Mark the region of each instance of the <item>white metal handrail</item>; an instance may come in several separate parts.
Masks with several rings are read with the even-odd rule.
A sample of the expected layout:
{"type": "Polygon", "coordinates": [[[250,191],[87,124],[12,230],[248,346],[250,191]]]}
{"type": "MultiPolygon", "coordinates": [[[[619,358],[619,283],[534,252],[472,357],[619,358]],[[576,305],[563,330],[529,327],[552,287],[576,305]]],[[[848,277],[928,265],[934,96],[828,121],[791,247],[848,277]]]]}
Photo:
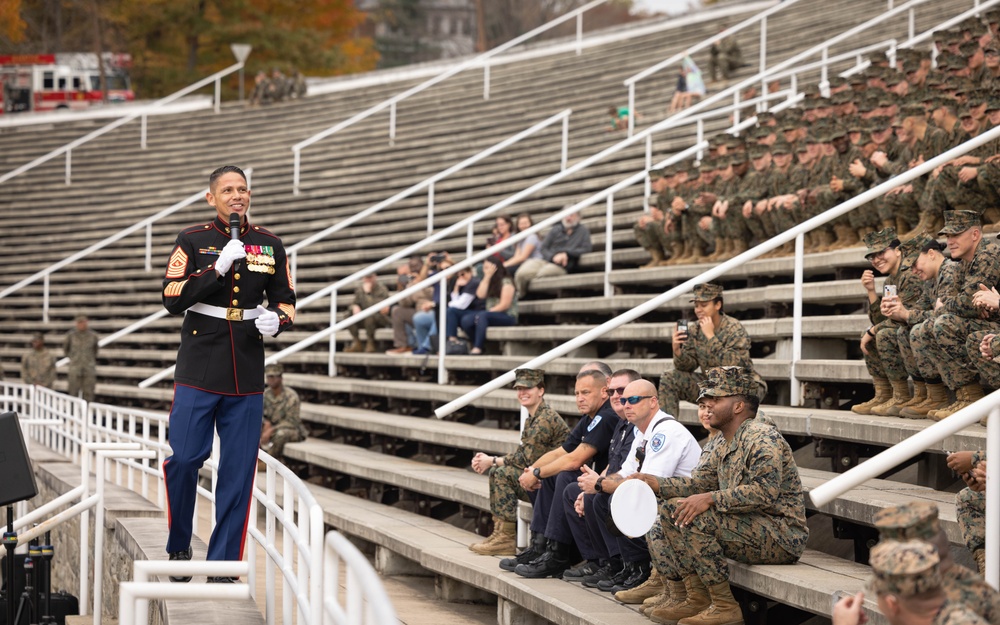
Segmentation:
{"type": "Polygon", "coordinates": [[[398,621],[396,613],[377,575],[365,557],[348,539],[338,532],[332,531],[327,534],[325,542],[323,586],[324,590],[323,625],[395,625],[398,621]],[[341,560],[346,564],[346,606],[341,606],[338,600],[340,575],[339,570],[341,560]]]}
{"type": "Polygon", "coordinates": [[[428,197],[427,234],[433,233],[434,224],[435,186],[439,181],[480,161],[560,121],[562,122],[561,159],[561,170],[566,168],[568,157],[568,139],[569,119],[572,113],[572,109],[566,109],[457,163],[392,196],[346,218],[327,228],[315,233],[287,248],[293,279],[297,280],[297,266],[298,254],[302,249],[386,208],[426,188],[428,197]]]}
{"type": "MultiPolygon", "coordinates": [[[[141,229],[146,228],[146,240],[145,271],[151,271],[152,239],[152,228],[153,224],[183,209],[204,198],[209,189],[206,187],[175,204],[120,231],[37,272],[0,291],[0,300],[41,278],[43,279],[43,322],[48,323],[50,280],[50,276],[59,270],[91,254],[104,248],[141,229]]],[[[252,175],[253,169],[248,167],[245,171],[248,178],[252,175]]],[[[110,342],[110,336],[98,344],[102,346],[110,342]]],[[[58,362],[60,366],[67,363],[69,359],[63,359],[58,362]]],[[[118,338],[121,334],[116,333],[113,337],[118,338]]]]}
{"type": "Polygon", "coordinates": [[[235,64],[182,89],[130,114],[124,116],[86,135],[75,140],[7,173],[0,176],[1,184],[62,154],[66,154],[65,171],[65,184],[71,184],[71,160],[72,150],[125,124],[137,118],[141,118],[140,147],[146,150],[147,118],[149,112],[161,107],[215,81],[215,112],[220,113],[221,93],[221,78],[242,69],[244,65],[240,62],[235,64]]]}
{"type": "Polygon", "coordinates": [[[396,110],[398,102],[423,91],[471,67],[484,66],[484,100],[489,100],[490,84],[490,70],[489,59],[563,23],[575,18],[577,22],[577,55],[581,54],[582,28],[582,17],[584,13],[597,6],[603,4],[608,0],[593,0],[593,1],[486,52],[456,65],[418,85],[413,87],[304,140],[296,144],[291,148],[293,152],[293,193],[298,195],[300,188],[300,163],[302,150],[334,134],[387,108],[390,110],[389,137],[391,145],[396,135],[396,110]]]}
{"type": "Polygon", "coordinates": [[[658,72],[663,69],[681,62],[684,58],[711,46],[725,38],[734,35],[755,24],[760,23],[760,39],[759,72],[764,72],[766,68],[767,30],[766,26],[768,17],[798,3],[800,0],[785,0],[719,33],[692,46],[629,77],[623,83],[628,89],[628,108],[630,113],[628,121],[628,135],[631,136],[634,130],[636,108],[635,103],[635,96],[636,84],[645,78],[658,72]]]}
{"type": "Polygon", "coordinates": [[[119,605],[118,622],[144,624],[149,622],[149,599],[208,600],[213,601],[251,599],[251,587],[247,584],[225,584],[212,586],[205,584],[166,584],[150,581],[150,576],[193,576],[197,575],[235,577],[247,576],[249,572],[249,563],[232,561],[177,561],[149,560],[134,562],[133,581],[121,583],[119,587],[119,605]]]}

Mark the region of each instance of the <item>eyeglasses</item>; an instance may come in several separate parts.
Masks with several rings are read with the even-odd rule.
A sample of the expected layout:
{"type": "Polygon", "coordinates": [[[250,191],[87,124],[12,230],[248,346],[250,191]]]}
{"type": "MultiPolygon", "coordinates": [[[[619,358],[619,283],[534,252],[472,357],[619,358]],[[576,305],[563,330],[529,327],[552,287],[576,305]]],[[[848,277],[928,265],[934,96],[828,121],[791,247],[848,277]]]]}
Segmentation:
{"type": "Polygon", "coordinates": [[[621,405],[629,404],[634,405],[638,404],[642,400],[651,398],[654,396],[632,396],[628,397],[623,397],[619,400],[621,405]]]}
{"type": "Polygon", "coordinates": [[[624,393],[625,387],[613,388],[609,387],[608,392],[609,390],[609,395],[613,397],[615,395],[621,395],[624,393]]]}

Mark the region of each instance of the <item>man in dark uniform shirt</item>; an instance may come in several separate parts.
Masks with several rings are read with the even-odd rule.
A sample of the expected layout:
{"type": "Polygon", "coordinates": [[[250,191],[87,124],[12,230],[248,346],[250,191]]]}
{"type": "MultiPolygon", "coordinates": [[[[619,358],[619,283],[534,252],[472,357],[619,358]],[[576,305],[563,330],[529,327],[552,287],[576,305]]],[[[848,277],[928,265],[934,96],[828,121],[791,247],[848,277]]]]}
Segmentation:
{"type": "MultiPolygon", "coordinates": [[[[265,229],[249,223],[250,193],[245,174],[235,166],[224,166],[211,173],[206,201],[218,214],[212,222],[184,229],[178,236],[163,279],[163,305],[172,314],[185,313],[175,373],[175,389],[169,424],[169,439],[173,454],[164,461],[163,468],[169,508],[169,535],[166,548],[171,560],[189,560],[198,470],[211,453],[213,425],[218,430],[221,447],[218,486],[216,493],[216,524],[208,548],[208,560],[242,560],[246,520],[254,477],[263,409],[264,373],[263,335],[273,336],[291,326],[294,315],[295,292],[281,239],[265,229]],[[239,239],[230,238],[229,215],[240,216],[239,239]],[[269,307],[261,306],[266,295],[269,307]]],[[[190,581],[190,577],[171,577],[171,581],[190,581]]],[[[212,578],[208,581],[234,581],[229,578],[212,578]]]]}

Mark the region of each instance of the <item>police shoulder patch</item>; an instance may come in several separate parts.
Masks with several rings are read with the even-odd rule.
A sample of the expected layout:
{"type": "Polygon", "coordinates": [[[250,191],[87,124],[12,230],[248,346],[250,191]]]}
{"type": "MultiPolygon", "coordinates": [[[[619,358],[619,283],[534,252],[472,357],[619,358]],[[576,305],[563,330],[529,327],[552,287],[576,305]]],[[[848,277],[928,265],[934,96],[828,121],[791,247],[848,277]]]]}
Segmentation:
{"type": "Polygon", "coordinates": [[[656,433],[650,441],[650,448],[651,452],[655,453],[661,450],[665,445],[666,436],[662,433],[656,433]]]}
{"type": "Polygon", "coordinates": [[[602,419],[602,415],[596,415],[588,426],[587,429],[588,432],[592,431],[600,422],[602,419]]]}

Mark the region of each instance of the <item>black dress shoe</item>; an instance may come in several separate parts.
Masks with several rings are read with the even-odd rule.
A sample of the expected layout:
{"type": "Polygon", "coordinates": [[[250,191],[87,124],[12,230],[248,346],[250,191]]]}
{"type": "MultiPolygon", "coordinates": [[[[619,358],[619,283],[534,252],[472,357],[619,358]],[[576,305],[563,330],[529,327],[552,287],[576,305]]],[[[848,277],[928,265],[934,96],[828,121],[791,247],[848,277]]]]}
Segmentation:
{"type": "Polygon", "coordinates": [[[611,592],[614,587],[620,585],[629,577],[633,574],[635,563],[624,563],[624,566],[619,570],[615,572],[606,580],[601,581],[597,584],[597,588],[605,592],[611,592]]]}
{"type": "Polygon", "coordinates": [[[583,586],[591,588],[598,588],[599,583],[609,579],[622,568],[623,565],[620,559],[615,558],[607,562],[591,576],[584,578],[583,582],[583,586]]]}
{"type": "Polygon", "coordinates": [[[232,577],[217,576],[215,577],[207,577],[207,583],[236,583],[238,578],[232,577]]]}
{"type": "Polygon", "coordinates": [[[563,574],[561,579],[572,582],[581,582],[586,578],[596,573],[600,568],[600,564],[592,561],[588,561],[577,567],[568,569],[563,574]]]}
{"type": "Polygon", "coordinates": [[[632,572],[622,583],[613,587],[611,592],[615,593],[634,588],[644,583],[649,579],[651,572],[651,564],[648,562],[638,562],[634,564],[632,572]]]}
{"type": "MultiPolygon", "coordinates": [[[[168,555],[169,560],[173,561],[177,560],[182,561],[190,561],[192,558],[192,550],[190,546],[185,551],[170,552],[168,555]]],[[[189,576],[168,576],[171,582],[185,583],[193,579],[189,576]]]]}

